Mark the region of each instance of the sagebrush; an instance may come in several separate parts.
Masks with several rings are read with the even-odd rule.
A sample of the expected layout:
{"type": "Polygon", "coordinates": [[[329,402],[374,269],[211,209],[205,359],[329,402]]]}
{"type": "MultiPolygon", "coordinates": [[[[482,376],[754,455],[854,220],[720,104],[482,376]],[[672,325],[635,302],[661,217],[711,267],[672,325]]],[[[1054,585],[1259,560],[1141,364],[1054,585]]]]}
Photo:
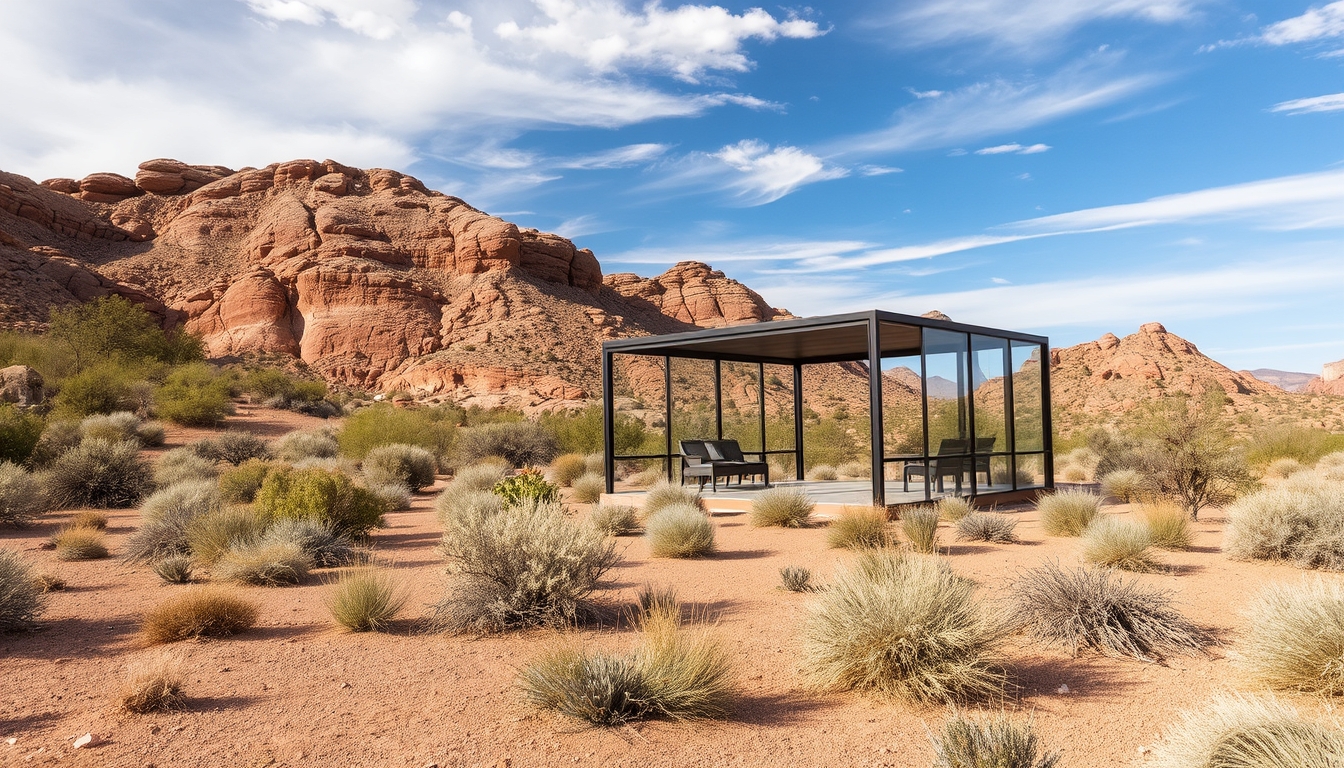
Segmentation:
{"type": "Polygon", "coordinates": [[[657,557],[689,558],[706,556],[716,552],[715,528],[701,507],[687,503],[683,503],[665,507],[645,519],[645,534],[652,556],[657,557]]]}
{"type": "Polygon", "coordinates": [[[1344,586],[1318,578],[1302,582],[1273,584],[1262,589],[1254,598],[1245,613],[1248,620],[1232,658],[1253,683],[1274,689],[1317,693],[1334,696],[1344,694],[1344,586]]]}
{"type": "Polygon", "coordinates": [[[768,489],[759,493],[752,502],[750,517],[752,525],[759,527],[777,527],[800,528],[808,526],[815,504],[807,493],[802,489],[782,486],[768,489]]]}
{"type": "Polygon", "coordinates": [[[39,584],[33,571],[18,551],[7,548],[0,548],[0,633],[32,629],[46,607],[48,598],[39,584]]]}
{"type": "Polygon", "coordinates": [[[1272,488],[1265,489],[1241,498],[1227,509],[1228,524],[1223,547],[1232,557],[1243,559],[1285,560],[1301,568],[1317,568],[1329,570],[1344,570],[1344,485],[1305,475],[1297,475],[1272,488]]]}
{"type": "Polygon", "coordinates": [[[0,465],[0,524],[16,527],[25,527],[33,523],[47,507],[40,483],[36,478],[21,466],[4,460],[0,465]]]}
{"type": "Polygon", "coordinates": [[[1083,532],[1099,513],[1101,498],[1095,494],[1089,492],[1076,490],[1066,490],[1043,496],[1038,500],[1037,507],[1042,527],[1048,535],[1080,537],[1083,532]]]}
{"type": "Polygon", "coordinates": [[[139,455],[140,444],[132,441],[113,442],[99,439],[91,439],[55,458],[45,476],[48,496],[55,506],[71,508],[89,507],[96,508],[124,508],[134,506],[153,487],[153,476],[150,467],[139,455]]]}

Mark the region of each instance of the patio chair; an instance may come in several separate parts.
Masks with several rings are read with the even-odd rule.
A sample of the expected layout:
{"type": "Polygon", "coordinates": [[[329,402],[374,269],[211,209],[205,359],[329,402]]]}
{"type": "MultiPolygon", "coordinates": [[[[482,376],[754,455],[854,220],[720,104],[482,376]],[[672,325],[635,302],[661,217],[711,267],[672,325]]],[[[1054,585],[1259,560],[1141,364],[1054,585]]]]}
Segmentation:
{"type": "Polygon", "coordinates": [[[953,477],[956,491],[959,495],[962,488],[962,479],[966,466],[966,460],[961,454],[966,453],[967,441],[959,439],[943,439],[940,444],[938,455],[925,462],[905,465],[903,473],[903,490],[908,493],[911,476],[935,479],[937,492],[944,492],[944,478],[953,477]]]}
{"type": "Polygon", "coordinates": [[[680,445],[682,464],[681,481],[684,485],[686,478],[695,478],[701,488],[708,479],[714,491],[717,491],[717,479],[737,477],[740,486],[746,476],[762,476],[765,486],[769,487],[768,464],[763,461],[747,461],[736,440],[681,440],[680,445]]]}
{"type": "Polygon", "coordinates": [[[972,475],[984,473],[985,477],[985,486],[991,486],[991,457],[985,454],[992,452],[997,437],[977,438],[975,442],[975,455],[969,465],[973,467],[972,475]]]}

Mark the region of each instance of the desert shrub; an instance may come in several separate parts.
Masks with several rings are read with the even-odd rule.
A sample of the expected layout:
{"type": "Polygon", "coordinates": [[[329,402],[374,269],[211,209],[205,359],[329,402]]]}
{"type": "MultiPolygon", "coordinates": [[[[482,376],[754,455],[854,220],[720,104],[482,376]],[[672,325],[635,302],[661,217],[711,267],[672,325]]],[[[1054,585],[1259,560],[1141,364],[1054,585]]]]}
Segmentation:
{"type": "Polygon", "coordinates": [[[275,369],[263,368],[250,371],[239,381],[239,389],[250,396],[253,402],[262,402],[268,407],[290,410],[325,418],[339,414],[339,407],[326,400],[329,391],[325,382],[319,379],[302,379],[293,377],[282,371],[275,369]]]}
{"type": "Polygon", "coordinates": [[[449,408],[397,408],[387,404],[381,404],[361,409],[346,419],[337,438],[342,455],[361,461],[376,447],[396,444],[418,446],[429,451],[437,457],[446,457],[456,441],[461,410],[449,408]]]}
{"type": "Polygon", "coordinates": [[[436,462],[432,453],[421,447],[402,444],[392,444],[377,447],[367,452],[362,466],[365,476],[371,484],[401,483],[412,493],[435,483],[436,462]]]}
{"type": "Polygon", "coordinates": [[[327,523],[340,534],[354,537],[365,535],[370,529],[383,525],[384,503],[369,490],[357,486],[345,475],[318,469],[293,470],[277,469],[267,475],[256,497],[255,504],[261,512],[275,519],[307,519],[327,523]]]}
{"type": "Polygon", "coordinates": [[[346,476],[352,480],[359,477],[360,473],[358,464],[350,459],[340,456],[325,458],[308,458],[299,460],[289,465],[296,470],[310,470],[315,469],[346,476]]]}
{"type": "Polygon", "coordinates": [[[94,439],[85,441],[75,448],[58,457],[45,475],[47,495],[53,504],[62,507],[123,508],[134,506],[153,486],[151,467],[139,457],[139,444],[131,441],[115,442],[94,439]]]}
{"type": "Polygon", "coordinates": [[[1304,768],[1308,767],[1333,768],[1344,764],[1344,737],[1337,728],[1324,726],[1302,719],[1294,708],[1271,697],[1254,697],[1222,694],[1201,710],[1184,712],[1154,748],[1155,765],[1159,768],[1304,768]]]}
{"type": "Polygon", "coordinates": [[[192,557],[184,555],[175,555],[158,560],[152,564],[151,569],[163,582],[170,584],[187,584],[193,580],[192,557]]]}
{"type": "Polygon", "coordinates": [[[1299,474],[1272,488],[1265,489],[1244,497],[1227,509],[1228,526],[1223,547],[1233,558],[1289,561],[1298,567],[1344,570],[1344,486],[1299,474]]]}
{"type": "Polygon", "coordinates": [[[1098,516],[1084,531],[1082,536],[1083,558],[1089,562],[1101,566],[1137,572],[1151,572],[1159,569],[1160,565],[1152,552],[1153,543],[1150,531],[1142,522],[1124,520],[1111,516],[1098,516]]]}
{"type": "Polygon", "coordinates": [[[956,522],[973,512],[974,508],[969,501],[964,498],[956,496],[944,496],[934,503],[941,519],[951,522],[956,522]]]}
{"type": "Polygon", "coordinates": [[[253,459],[269,459],[270,450],[262,439],[252,433],[239,431],[227,431],[217,436],[196,442],[191,447],[197,454],[212,462],[224,462],[236,466],[253,459]]]}
{"type": "Polygon", "coordinates": [[[587,473],[587,464],[584,456],[576,453],[567,453],[556,457],[549,467],[548,474],[551,481],[563,487],[569,487],[580,477],[587,473]]]}
{"type": "Polygon", "coordinates": [[[489,491],[509,474],[511,468],[501,461],[488,461],[457,470],[450,485],[452,489],[463,490],[489,491]]]}
{"type": "Polygon", "coordinates": [[[169,372],[164,381],[155,391],[154,398],[157,412],[161,417],[178,424],[200,427],[216,427],[223,423],[225,417],[233,413],[229,380],[207,364],[198,362],[176,367],[169,372]]]}
{"type": "Polygon", "coordinates": [[[141,367],[117,361],[105,361],[88,367],[68,377],[61,382],[59,391],[53,399],[54,412],[64,418],[78,419],[89,415],[113,413],[133,406],[133,384],[145,378],[141,367]]]}
{"type": "Polygon", "coordinates": [[[142,524],[126,541],[124,558],[129,561],[151,563],[167,557],[191,554],[192,550],[187,530],[197,517],[219,509],[220,505],[217,489],[209,480],[180,483],[158,492],[149,498],[141,508],[142,524]]]}
{"type": "Polygon", "coordinates": [[[49,544],[54,548],[57,559],[64,561],[75,561],[99,559],[107,557],[109,553],[106,544],[106,536],[98,529],[74,527],[64,527],[49,538],[49,544]]]}
{"type": "Polygon", "coordinates": [[[605,465],[605,460],[602,452],[597,452],[584,455],[584,474],[591,474],[604,475],[605,465]]]}
{"type": "MultiPolygon", "coordinates": [[[[559,450],[563,452],[593,452],[602,450],[604,422],[602,404],[594,404],[579,410],[544,413],[537,417],[542,427],[555,438],[559,450]]],[[[613,429],[615,441],[615,454],[620,455],[639,453],[646,440],[647,427],[642,421],[625,413],[617,412],[614,416],[613,429]]]]}
{"type": "Polygon", "coordinates": [[[588,517],[589,523],[598,530],[612,536],[622,536],[632,534],[638,530],[639,525],[637,509],[630,506],[608,505],[598,505],[593,508],[588,517]]]}
{"type": "Polygon", "coordinates": [[[67,581],[59,575],[48,573],[39,573],[33,580],[36,587],[44,594],[64,590],[67,586],[67,581]]]}
{"type": "Polygon", "coordinates": [[[96,511],[90,510],[83,510],[75,514],[71,519],[70,525],[73,527],[88,528],[99,530],[104,530],[108,527],[109,520],[106,515],[96,511]]]}
{"type": "Polygon", "coordinates": [[[325,598],[327,607],[335,621],[340,625],[352,631],[386,631],[407,601],[407,595],[401,583],[390,572],[371,568],[346,571],[329,587],[325,598]]]}
{"type": "Polygon", "coordinates": [[[1338,695],[1344,692],[1344,587],[1318,579],[1302,583],[1268,585],[1254,598],[1246,612],[1248,624],[1232,658],[1254,683],[1275,689],[1338,695]]]}
{"type": "Polygon", "coordinates": [[[412,498],[405,484],[397,482],[387,483],[365,483],[368,490],[383,503],[386,510],[391,511],[403,511],[411,509],[412,498]]]}
{"type": "MultiPolygon", "coordinates": [[[[64,419],[53,419],[47,423],[28,457],[27,464],[34,469],[45,469],[61,455],[79,445],[82,439],[79,429],[79,421],[64,419]]],[[[0,449],[1,455],[4,449],[0,449]]]]}
{"type": "Polygon", "coordinates": [[[913,551],[924,553],[936,553],[938,543],[937,536],[937,530],[940,517],[938,510],[932,507],[919,507],[901,513],[900,527],[913,551]]]}
{"type": "Polygon", "coordinates": [[[1007,677],[1000,666],[997,650],[1007,631],[1005,623],[986,609],[974,596],[975,584],[954,574],[941,559],[912,557],[893,550],[867,550],[851,565],[839,567],[832,583],[813,604],[803,633],[805,673],[815,687],[837,690],[856,690],[917,701],[945,702],[986,697],[1001,693],[1007,677]]]}
{"type": "Polygon", "coordinates": [[[435,505],[435,514],[441,524],[446,524],[449,517],[461,515],[487,515],[499,512],[504,506],[501,498],[488,490],[461,489],[451,485],[438,496],[435,505]]]}
{"type": "Polygon", "coordinates": [[[188,547],[195,560],[204,565],[213,565],[232,549],[246,547],[256,543],[266,529],[266,520],[250,507],[242,506],[231,506],[209,510],[194,516],[186,526],[186,535],[188,547]]]}
{"type": "Polygon", "coordinates": [[[810,496],[802,489],[787,487],[775,487],[762,492],[753,500],[750,516],[752,525],[759,527],[781,527],[802,528],[808,525],[815,505],[810,496]]]}
{"type": "Polygon", "coordinates": [[[645,535],[649,543],[651,554],[655,557],[690,558],[711,555],[716,549],[714,527],[705,513],[699,506],[683,503],[665,507],[645,519],[645,535]]]}
{"type": "Polygon", "coordinates": [[[1120,469],[1105,475],[1101,480],[1101,491],[1104,496],[1108,496],[1124,502],[1131,502],[1137,500],[1144,487],[1144,479],[1138,471],[1130,469],[1120,469]]]}
{"type": "Polygon", "coordinates": [[[1139,453],[1147,493],[1176,502],[1196,520],[1200,510],[1210,506],[1224,506],[1259,486],[1252,475],[1243,454],[1232,442],[1219,407],[1207,405],[1198,409],[1191,409],[1177,399],[1156,415],[1149,429],[1150,435],[1139,453]]]}
{"type": "Polygon", "coordinates": [[[158,491],[146,498],[140,509],[142,519],[151,520],[168,517],[179,517],[189,519],[217,509],[222,505],[216,484],[209,480],[192,480],[175,484],[158,491]]]}
{"type": "Polygon", "coordinates": [[[50,315],[48,337],[57,346],[69,352],[77,369],[81,369],[99,360],[152,361],[174,364],[203,359],[203,349],[200,340],[186,333],[165,333],[154,318],[142,307],[122,297],[113,295],[63,309],[53,310],[50,315]]]}
{"type": "Polygon", "coordinates": [[[663,479],[648,488],[642,507],[643,513],[646,518],[650,517],[665,508],[681,504],[689,504],[699,507],[703,507],[703,501],[698,490],[663,479]]]}
{"type": "Polygon", "coordinates": [[[261,537],[262,544],[292,544],[297,546],[316,567],[328,568],[344,566],[359,561],[361,553],[348,538],[341,535],[324,523],[306,519],[285,519],[273,523],[261,537]]]}
{"type": "Polygon", "coordinates": [[[142,422],[139,416],[129,411],[118,411],[113,413],[89,415],[80,421],[80,434],[83,439],[98,439],[113,442],[132,440],[139,442],[137,431],[142,422]]]}
{"type": "Polygon", "coordinates": [[[871,466],[868,462],[858,461],[854,461],[845,463],[837,467],[836,471],[839,476],[843,478],[860,479],[866,479],[871,477],[872,470],[871,466]]]}
{"type": "Polygon", "coordinates": [[[163,488],[189,481],[214,480],[219,474],[219,469],[214,461],[203,458],[190,448],[183,447],[170,450],[162,455],[153,470],[155,483],[159,488],[163,488]]]}
{"type": "Polygon", "coordinates": [[[218,483],[219,493],[222,500],[229,503],[252,503],[261,487],[268,473],[275,469],[276,465],[256,459],[252,459],[226,470],[220,475],[218,483]]]}
{"type": "Polygon", "coordinates": [[[1344,449],[1344,436],[1333,434],[1323,429],[1310,428],[1294,424],[1278,424],[1268,426],[1252,434],[1246,445],[1246,460],[1253,466],[1264,467],[1280,459],[1289,458],[1305,465],[1315,464],[1317,460],[1333,451],[1344,449]]]}
{"type": "Polygon", "coordinates": [[[1038,500],[1037,509],[1040,515],[1041,524],[1046,533],[1055,536],[1080,536],[1100,512],[1101,497],[1089,492],[1076,490],[1066,490],[1043,496],[1038,500]]]}
{"type": "Polygon", "coordinates": [[[1038,737],[1031,722],[1016,723],[1001,713],[979,723],[957,713],[946,722],[940,734],[931,737],[935,753],[934,768],[1053,768],[1059,764],[1060,754],[1049,752],[1042,754],[1038,737]]]}
{"type": "Polygon", "coordinates": [[[255,624],[259,610],[257,604],[241,597],[227,588],[216,586],[196,586],[169,598],[146,612],[142,622],[142,631],[149,644],[160,644],[196,638],[221,638],[244,632],[255,624]]]}
{"type": "Polygon", "coordinates": [[[597,503],[605,491],[605,478],[600,475],[592,474],[585,474],[573,482],[573,499],[579,503],[597,503]]]}
{"type": "Polygon", "coordinates": [[[39,443],[46,424],[42,417],[34,413],[19,409],[7,403],[0,403],[0,462],[9,462],[20,464],[29,460],[39,443]]]}
{"type": "Polygon", "coordinates": [[[515,475],[502,479],[492,488],[492,492],[500,497],[506,507],[530,503],[541,504],[549,504],[558,502],[560,497],[559,488],[546,480],[543,474],[537,471],[526,470],[515,475]]]}
{"type": "Polygon", "coordinates": [[[879,507],[847,507],[843,508],[839,515],[828,527],[826,539],[828,546],[835,548],[881,547],[888,543],[887,525],[888,521],[886,510],[879,507]]]}
{"type": "Polygon", "coordinates": [[[1265,469],[1265,475],[1269,477],[1278,478],[1286,478],[1294,474],[1301,472],[1308,471],[1309,468],[1296,459],[1292,458],[1279,458],[1269,463],[1265,469]]]}
{"type": "Polygon", "coordinates": [[[118,697],[118,704],[122,711],[134,714],[168,711],[181,708],[185,700],[182,690],[184,682],[183,663],[178,657],[162,654],[132,663],[128,668],[125,681],[118,697]]]}
{"type": "Polygon", "coordinates": [[[810,569],[796,566],[786,566],[780,569],[781,587],[787,591],[799,593],[816,591],[817,587],[812,580],[813,574],[810,569]]]}
{"type": "Polygon", "coordinates": [[[448,632],[497,631],[519,626],[570,625],[592,618],[596,612],[591,598],[606,573],[619,561],[614,542],[595,528],[567,519],[559,504],[529,504],[505,507],[493,514],[453,514],[446,517],[441,551],[448,560],[452,583],[448,592],[434,607],[429,622],[432,628],[448,632]]]}
{"type": "Polygon", "coordinates": [[[1014,582],[1011,599],[1012,611],[1028,634],[1046,643],[1065,646],[1076,656],[1082,648],[1115,657],[1128,657],[1151,662],[1173,655],[1198,653],[1211,642],[1210,636],[1187,619],[1174,607],[1171,592],[1147,587],[1136,580],[1126,581],[1112,570],[1090,568],[1064,569],[1054,562],[1047,561],[1037,568],[1023,572],[1014,582]]]}
{"type": "Polygon", "coordinates": [[[33,627],[46,606],[47,600],[46,594],[37,581],[31,568],[17,551],[9,548],[0,548],[0,633],[24,630],[33,627]]]}
{"type": "Polygon", "coordinates": [[[307,431],[297,430],[285,434],[276,440],[271,447],[272,452],[276,458],[292,463],[311,458],[334,458],[340,451],[340,446],[336,439],[327,430],[317,430],[307,431]]]}
{"type": "Polygon", "coordinates": [[[1319,470],[1344,467],[1344,451],[1337,451],[1323,456],[1318,460],[1315,466],[1319,470]]]}
{"type": "Polygon", "coordinates": [[[0,525],[7,525],[15,527],[24,527],[34,522],[45,509],[46,505],[42,488],[37,479],[23,468],[7,461],[0,461],[0,525]]]}
{"type": "Polygon", "coordinates": [[[292,542],[244,544],[240,543],[225,551],[213,565],[212,576],[223,581],[260,586],[277,586],[297,584],[306,577],[312,564],[310,559],[300,546],[292,542]]]}
{"type": "Polygon", "coordinates": [[[957,538],[966,541],[978,541],[996,543],[1012,543],[1017,541],[1015,530],[1017,521],[1004,514],[972,512],[956,522],[957,538]]]}
{"type": "Polygon", "coordinates": [[[1160,502],[1142,507],[1142,519],[1147,528],[1153,546],[1161,549],[1172,550],[1188,550],[1192,545],[1193,537],[1188,516],[1176,505],[1160,502]]]}
{"type": "Polygon", "coordinates": [[[558,451],[554,438],[535,422],[524,421],[485,424],[461,429],[456,448],[458,464],[476,463],[491,457],[501,457],[515,467],[544,466],[554,458],[558,451]]]}
{"type": "Polygon", "coordinates": [[[1083,483],[1088,481],[1089,475],[1085,469],[1076,465],[1069,465],[1064,467],[1061,473],[1061,478],[1067,482],[1076,483],[1083,483]]]}
{"type": "Polygon", "coordinates": [[[838,472],[836,467],[828,464],[819,464],[812,467],[806,474],[807,479],[813,481],[833,481],[838,479],[838,472]]]}
{"type": "Polygon", "coordinates": [[[659,467],[649,467],[626,478],[627,482],[634,487],[641,488],[650,488],[662,482],[667,482],[665,471],[659,467]]]}

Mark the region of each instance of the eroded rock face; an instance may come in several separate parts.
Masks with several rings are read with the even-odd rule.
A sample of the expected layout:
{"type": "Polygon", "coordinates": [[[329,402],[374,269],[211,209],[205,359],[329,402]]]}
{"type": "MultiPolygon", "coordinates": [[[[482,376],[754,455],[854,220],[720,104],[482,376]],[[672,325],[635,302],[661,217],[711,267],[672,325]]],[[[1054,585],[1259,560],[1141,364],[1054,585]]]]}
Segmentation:
{"type": "Polygon", "coordinates": [[[642,278],[631,273],[618,273],[605,276],[603,283],[624,296],[648,302],[670,317],[699,327],[717,327],[793,317],[786,311],[770,307],[760,295],[705,264],[693,260],[679,263],[659,276],[651,278],[642,278]]]}
{"type": "Polygon", "coordinates": [[[1344,395],[1344,360],[1325,364],[1321,376],[1314,378],[1304,386],[1303,392],[1313,394],[1344,395]]]}

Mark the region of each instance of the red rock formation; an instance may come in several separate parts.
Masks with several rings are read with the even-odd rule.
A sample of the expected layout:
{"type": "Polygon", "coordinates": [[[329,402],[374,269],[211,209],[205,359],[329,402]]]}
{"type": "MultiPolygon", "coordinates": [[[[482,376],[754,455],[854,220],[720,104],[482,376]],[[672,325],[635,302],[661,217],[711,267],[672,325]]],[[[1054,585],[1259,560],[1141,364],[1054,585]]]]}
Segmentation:
{"type": "Polygon", "coordinates": [[[642,278],[631,273],[618,273],[605,276],[603,283],[624,296],[644,300],[656,307],[664,314],[687,323],[702,327],[717,327],[794,317],[786,311],[770,307],[761,296],[740,283],[726,277],[722,272],[696,261],[683,261],[655,278],[642,278]]]}
{"type": "Polygon", "coordinates": [[[1304,393],[1313,394],[1344,395],[1344,360],[1325,364],[1321,376],[1315,378],[1308,382],[1303,390],[1304,393]]]}

